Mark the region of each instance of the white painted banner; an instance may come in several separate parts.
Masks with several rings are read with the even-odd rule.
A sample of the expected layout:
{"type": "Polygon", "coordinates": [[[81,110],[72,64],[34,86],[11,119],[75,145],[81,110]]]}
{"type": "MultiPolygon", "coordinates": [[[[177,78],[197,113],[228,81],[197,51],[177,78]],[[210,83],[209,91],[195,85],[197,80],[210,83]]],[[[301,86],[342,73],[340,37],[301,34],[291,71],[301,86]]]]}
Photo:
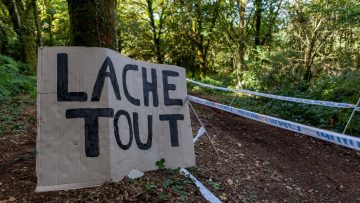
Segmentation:
{"type": "Polygon", "coordinates": [[[37,191],[59,190],[99,185],[106,181],[119,181],[133,169],[144,171],[156,169],[155,161],[164,158],[166,167],[171,168],[195,166],[195,161],[186,88],[185,69],[176,66],[155,64],[138,61],[120,55],[116,52],[108,49],[100,48],[70,47],[39,48],[38,69],[38,96],[37,100],[38,114],[37,159],[36,169],[38,180],[37,191]]]}

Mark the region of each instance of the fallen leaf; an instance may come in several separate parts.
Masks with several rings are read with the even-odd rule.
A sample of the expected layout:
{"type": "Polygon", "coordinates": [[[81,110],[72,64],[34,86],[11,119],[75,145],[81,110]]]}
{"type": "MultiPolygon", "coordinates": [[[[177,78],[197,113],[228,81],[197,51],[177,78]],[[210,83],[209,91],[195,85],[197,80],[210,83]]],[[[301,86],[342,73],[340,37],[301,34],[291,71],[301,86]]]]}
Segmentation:
{"type": "Polygon", "coordinates": [[[17,199],[16,198],[12,196],[8,199],[9,202],[13,202],[17,199]]]}
{"type": "Polygon", "coordinates": [[[233,185],[233,181],[229,178],[228,177],[227,182],[229,185],[233,185]]]}

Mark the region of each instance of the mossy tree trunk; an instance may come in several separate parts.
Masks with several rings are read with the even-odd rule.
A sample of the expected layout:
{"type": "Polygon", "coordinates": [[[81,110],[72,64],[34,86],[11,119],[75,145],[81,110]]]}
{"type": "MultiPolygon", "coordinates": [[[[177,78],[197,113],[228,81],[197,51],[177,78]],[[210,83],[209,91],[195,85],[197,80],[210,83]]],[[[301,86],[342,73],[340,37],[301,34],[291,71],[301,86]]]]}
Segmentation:
{"type": "Polygon", "coordinates": [[[36,11],[36,5],[35,0],[29,0],[25,1],[19,0],[4,0],[3,2],[7,9],[11,17],[12,23],[15,31],[18,36],[21,46],[22,60],[36,68],[37,60],[37,46],[35,32],[36,28],[34,16],[34,12],[36,11]]]}
{"type": "Polygon", "coordinates": [[[0,54],[6,55],[7,54],[9,49],[8,38],[6,31],[4,26],[0,26],[0,54]]]}
{"type": "Polygon", "coordinates": [[[70,39],[70,45],[77,46],[102,47],[108,48],[116,50],[116,41],[115,18],[115,14],[116,0],[67,0],[70,19],[71,34],[70,39]]]}

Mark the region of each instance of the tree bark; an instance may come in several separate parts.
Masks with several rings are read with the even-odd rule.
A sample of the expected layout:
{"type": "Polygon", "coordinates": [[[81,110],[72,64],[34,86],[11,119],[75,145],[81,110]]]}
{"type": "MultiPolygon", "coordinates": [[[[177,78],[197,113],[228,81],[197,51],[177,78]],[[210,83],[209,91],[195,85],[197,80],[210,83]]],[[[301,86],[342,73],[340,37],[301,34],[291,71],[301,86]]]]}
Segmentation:
{"type": "Polygon", "coordinates": [[[243,70],[245,66],[244,61],[245,47],[244,38],[245,20],[245,10],[247,2],[247,0],[242,0],[238,3],[240,4],[239,7],[240,7],[239,12],[240,19],[239,26],[239,36],[238,51],[238,55],[236,59],[237,63],[236,67],[237,71],[238,88],[239,87],[241,87],[241,73],[243,70]]]}
{"type": "Polygon", "coordinates": [[[200,47],[198,51],[197,53],[199,61],[200,69],[200,77],[202,80],[205,79],[207,72],[207,62],[206,64],[207,57],[205,52],[203,51],[199,51],[199,50],[203,50],[203,46],[201,49],[200,47]]]}
{"type": "Polygon", "coordinates": [[[70,19],[70,29],[71,33],[70,40],[70,45],[77,46],[102,47],[109,48],[117,51],[116,46],[115,14],[116,0],[80,0],[67,0],[70,19]]]}
{"type": "Polygon", "coordinates": [[[0,41],[1,43],[0,54],[6,55],[8,51],[9,46],[8,45],[8,39],[6,31],[3,26],[0,26],[0,41]]]}
{"type": "Polygon", "coordinates": [[[35,31],[36,27],[35,25],[35,21],[33,17],[34,13],[34,9],[35,0],[30,0],[26,1],[24,6],[23,1],[19,0],[4,0],[3,2],[7,9],[11,17],[12,23],[15,31],[18,36],[20,43],[22,46],[20,49],[22,53],[22,60],[31,65],[35,68],[37,63],[37,51],[35,31]]]}
{"type": "Polygon", "coordinates": [[[33,9],[35,23],[36,29],[37,42],[37,46],[38,46],[42,47],[43,45],[43,41],[41,35],[40,22],[39,17],[39,13],[36,3],[36,1],[33,1],[32,4],[34,11],[33,9]]]}
{"type": "Polygon", "coordinates": [[[260,41],[261,25],[262,8],[262,0],[255,0],[255,16],[256,20],[255,29],[255,48],[260,45],[260,41]]]}
{"type": "Polygon", "coordinates": [[[161,40],[163,17],[161,14],[159,17],[159,27],[156,26],[155,21],[153,4],[153,0],[147,0],[147,8],[148,16],[150,20],[150,25],[152,33],[152,39],[154,46],[154,50],[156,55],[157,61],[157,63],[163,63],[164,59],[164,58],[161,47],[161,40]]]}

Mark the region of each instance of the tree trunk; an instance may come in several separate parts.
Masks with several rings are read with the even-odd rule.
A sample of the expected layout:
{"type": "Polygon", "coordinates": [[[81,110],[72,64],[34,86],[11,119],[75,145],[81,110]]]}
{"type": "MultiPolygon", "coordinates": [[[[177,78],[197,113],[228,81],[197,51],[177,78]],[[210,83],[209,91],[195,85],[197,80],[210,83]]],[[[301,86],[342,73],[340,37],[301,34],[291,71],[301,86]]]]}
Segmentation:
{"type": "Polygon", "coordinates": [[[0,54],[6,55],[8,51],[8,39],[6,31],[2,25],[0,28],[0,44],[1,42],[0,54]]]}
{"type": "Polygon", "coordinates": [[[164,60],[163,57],[161,50],[160,39],[158,40],[156,40],[155,46],[155,50],[157,59],[157,63],[161,64],[161,62],[162,64],[164,60]]]}
{"type": "Polygon", "coordinates": [[[37,50],[35,32],[36,27],[35,25],[35,21],[33,17],[34,13],[34,9],[35,0],[29,0],[25,2],[25,8],[23,1],[19,0],[4,0],[3,2],[7,9],[11,17],[14,29],[19,39],[21,45],[20,49],[22,53],[22,60],[31,65],[35,68],[37,63],[37,50]]]}
{"type": "Polygon", "coordinates": [[[199,49],[197,53],[199,61],[200,71],[200,76],[201,80],[205,79],[207,73],[206,54],[205,55],[204,51],[199,51],[202,49],[199,49]]]}
{"type": "Polygon", "coordinates": [[[191,67],[191,78],[195,78],[195,67],[193,64],[191,67]]]}
{"type": "Polygon", "coordinates": [[[311,36],[310,42],[308,46],[305,46],[304,55],[304,59],[305,73],[303,77],[304,80],[309,81],[311,80],[313,75],[312,72],[312,65],[315,55],[315,49],[314,51],[316,40],[317,40],[316,37],[318,35],[314,34],[312,38],[311,36]]]}
{"type": "Polygon", "coordinates": [[[235,57],[235,66],[237,73],[236,71],[237,75],[236,73],[238,83],[237,83],[236,87],[239,89],[242,89],[242,85],[241,83],[242,79],[241,77],[242,63],[244,62],[242,62],[240,54],[238,53],[235,57]]]}
{"type": "Polygon", "coordinates": [[[43,43],[41,35],[40,22],[39,17],[39,13],[36,3],[36,1],[33,1],[32,4],[34,11],[33,9],[35,23],[36,29],[37,42],[37,46],[43,47],[43,43]]]}
{"type": "Polygon", "coordinates": [[[23,9],[22,19],[22,23],[20,27],[20,35],[21,41],[23,45],[23,49],[25,58],[25,62],[31,65],[35,68],[36,68],[37,64],[37,47],[35,31],[36,29],[35,19],[33,17],[35,11],[35,7],[31,5],[35,5],[35,0],[30,0],[30,1],[27,5],[29,6],[25,9],[27,10],[23,9]]]}
{"type": "Polygon", "coordinates": [[[262,0],[255,0],[255,16],[256,20],[255,31],[255,48],[260,45],[260,41],[261,25],[262,7],[262,0]]]}
{"type": "Polygon", "coordinates": [[[304,61],[305,73],[303,77],[304,80],[309,81],[311,80],[312,74],[310,61],[311,55],[310,50],[305,50],[304,57],[304,61]]]}
{"type": "Polygon", "coordinates": [[[44,10],[46,10],[47,20],[48,27],[47,29],[49,36],[49,41],[48,46],[53,46],[53,37],[52,28],[52,24],[54,17],[53,19],[53,15],[49,10],[49,2],[48,0],[44,0],[44,10]]]}
{"type": "MultiPolygon", "coordinates": [[[[164,58],[162,53],[161,46],[161,30],[162,24],[161,26],[162,20],[162,19],[159,19],[159,24],[160,22],[159,29],[160,29],[158,33],[157,29],[158,31],[158,28],[155,23],[154,9],[153,6],[153,0],[147,0],[147,9],[149,20],[150,25],[152,34],[152,39],[154,47],[155,55],[156,55],[157,63],[163,63],[164,58]]],[[[159,18],[163,17],[161,16],[159,16],[159,18]]]]}
{"type": "Polygon", "coordinates": [[[23,25],[22,25],[20,29],[20,40],[23,45],[23,49],[24,57],[25,62],[31,65],[35,68],[36,68],[37,62],[37,52],[36,39],[34,31],[35,30],[30,28],[23,25]]]}
{"type": "Polygon", "coordinates": [[[241,85],[241,73],[243,70],[245,66],[244,61],[245,47],[244,38],[245,20],[245,10],[247,2],[247,0],[241,0],[240,5],[239,14],[240,18],[239,27],[239,35],[238,50],[237,63],[236,67],[237,73],[238,87],[242,86],[241,85]]]}
{"type": "Polygon", "coordinates": [[[71,33],[70,40],[70,45],[77,46],[104,47],[116,50],[116,41],[115,18],[115,12],[116,0],[80,0],[67,0],[70,19],[70,29],[71,33]]]}

